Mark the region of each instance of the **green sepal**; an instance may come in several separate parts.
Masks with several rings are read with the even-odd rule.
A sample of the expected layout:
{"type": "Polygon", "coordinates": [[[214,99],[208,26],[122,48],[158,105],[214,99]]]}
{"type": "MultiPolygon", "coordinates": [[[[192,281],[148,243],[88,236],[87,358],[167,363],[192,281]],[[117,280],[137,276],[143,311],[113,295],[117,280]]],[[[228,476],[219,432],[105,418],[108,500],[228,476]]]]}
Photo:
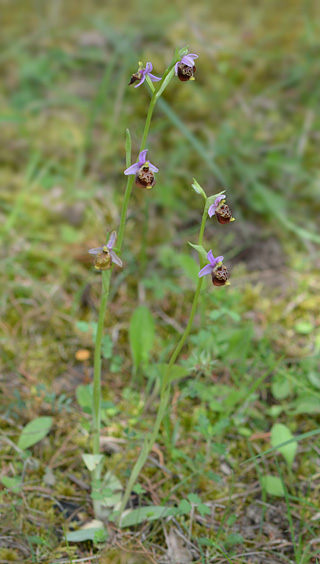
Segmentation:
{"type": "Polygon", "coordinates": [[[194,190],[197,194],[202,195],[206,202],[207,199],[207,197],[205,193],[205,192],[198,182],[197,182],[195,178],[193,178],[193,182],[191,185],[194,190]]]}
{"type": "Polygon", "coordinates": [[[189,50],[189,46],[185,46],[187,47],[180,48],[182,49],[176,48],[175,55],[179,58],[176,60],[181,60],[184,56],[188,54],[189,50]]]}

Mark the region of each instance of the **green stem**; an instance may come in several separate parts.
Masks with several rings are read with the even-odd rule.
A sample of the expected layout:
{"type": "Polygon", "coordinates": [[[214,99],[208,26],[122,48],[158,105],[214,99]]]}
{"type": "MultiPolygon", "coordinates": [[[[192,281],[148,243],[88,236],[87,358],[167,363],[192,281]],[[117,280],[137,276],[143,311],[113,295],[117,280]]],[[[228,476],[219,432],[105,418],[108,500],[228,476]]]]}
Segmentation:
{"type": "Polygon", "coordinates": [[[97,329],[95,342],[94,363],[93,397],[93,454],[100,454],[100,437],[101,415],[101,352],[104,324],[106,307],[109,293],[111,271],[104,271],[102,274],[102,292],[100,306],[97,329]]]}
{"type": "MultiPolygon", "coordinates": [[[[171,357],[161,385],[160,400],[156,419],[152,433],[146,437],[138,459],[133,468],[129,479],[126,488],[119,511],[119,522],[127,503],[133,487],[140,473],[155,442],[170,398],[171,386],[172,382],[170,380],[171,370],[190,332],[196,311],[203,280],[202,276],[198,281],[193,301],[188,323],[184,332],[171,357]]],[[[207,202],[204,207],[199,237],[198,245],[202,245],[204,229],[207,217],[207,202]]],[[[202,259],[200,255],[200,268],[202,268],[202,259]]]]}
{"type": "MultiPolygon", "coordinates": [[[[109,270],[102,272],[102,291],[95,344],[94,361],[93,397],[93,432],[92,449],[93,455],[100,455],[100,442],[101,420],[101,351],[105,316],[110,285],[111,270],[109,270]]],[[[99,480],[101,476],[101,464],[100,464],[92,471],[92,480],[99,480]]],[[[94,500],[93,505],[95,517],[99,519],[100,502],[94,500]]]]}

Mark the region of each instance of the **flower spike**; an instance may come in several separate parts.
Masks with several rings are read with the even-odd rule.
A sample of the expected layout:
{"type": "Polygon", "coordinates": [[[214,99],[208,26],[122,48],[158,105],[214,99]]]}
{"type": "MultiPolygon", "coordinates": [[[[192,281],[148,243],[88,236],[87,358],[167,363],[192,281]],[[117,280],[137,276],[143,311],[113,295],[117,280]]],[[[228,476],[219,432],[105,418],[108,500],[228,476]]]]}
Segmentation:
{"type": "Polygon", "coordinates": [[[132,165],[124,171],[125,176],[135,174],[135,184],[140,187],[150,189],[156,184],[154,173],[160,171],[157,167],[145,159],[148,151],[147,149],[140,152],[138,162],[132,165]]]}
{"type": "Polygon", "coordinates": [[[145,69],[142,64],[143,63],[139,62],[139,68],[137,72],[132,75],[129,84],[130,85],[137,81],[139,81],[139,83],[135,85],[135,89],[136,88],[143,84],[147,75],[151,80],[152,82],[156,82],[161,80],[161,77],[156,77],[155,75],[151,74],[152,69],[153,71],[153,66],[151,62],[147,62],[145,69]]]}
{"type": "Polygon", "coordinates": [[[224,256],[219,256],[215,258],[213,255],[212,250],[210,250],[207,255],[207,257],[209,264],[202,268],[198,274],[199,278],[208,274],[211,274],[213,285],[217,286],[221,286],[231,284],[228,282],[229,274],[227,269],[222,263],[224,256]]]}

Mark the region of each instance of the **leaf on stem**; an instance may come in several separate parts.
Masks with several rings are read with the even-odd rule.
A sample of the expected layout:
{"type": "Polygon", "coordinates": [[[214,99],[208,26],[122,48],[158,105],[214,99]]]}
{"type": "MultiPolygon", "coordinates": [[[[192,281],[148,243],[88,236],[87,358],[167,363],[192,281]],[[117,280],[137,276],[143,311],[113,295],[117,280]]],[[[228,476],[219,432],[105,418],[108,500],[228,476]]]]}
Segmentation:
{"type": "Polygon", "coordinates": [[[202,245],[197,245],[193,244],[190,242],[187,243],[198,252],[199,256],[207,262],[208,262],[207,256],[207,252],[202,245]]]}

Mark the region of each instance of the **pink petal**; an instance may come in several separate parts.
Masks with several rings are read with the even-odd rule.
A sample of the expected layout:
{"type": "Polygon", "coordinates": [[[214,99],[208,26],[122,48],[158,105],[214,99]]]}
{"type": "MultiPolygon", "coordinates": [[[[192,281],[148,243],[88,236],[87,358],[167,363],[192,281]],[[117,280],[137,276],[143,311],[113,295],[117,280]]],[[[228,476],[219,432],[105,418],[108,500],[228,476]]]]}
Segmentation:
{"type": "Polygon", "coordinates": [[[216,265],[215,264],[215,259],[213,255],[212,250],[210,250],[207,254],[208,261],[209,261],[212,266],[216,265]]]}
{"type": "Polygon", "coordinates": [[[211,274],[213,269],[212,268],[211,264],[208,265],[207,265],[203,268],[202,268],[198,274],[199,277],[201,277],[208,274],[211,274]]]}
{"type": "Polygon", "coordinates": [[[102,252],[103,251],[103,247],[98,247],[100,248],[94,248],[89,250],[88,253],[92,255],[96,255],[102,252]]]}
{"type": "Polygon", "coordinates": [[[108,250],[112,249],[115,244],[117,237],[116,231],[112,231],[112,232],[108,241],[107,246],[108,250]]]}
{"type": "Polygon", "coordinates": [[[151,81],[156,82],[161,80],[162,79],[161,77],[157,77],[154,75],[150,73],[148,73],[149,78],[150,76],[151,81]]]}
{"type": "Polygon", "coordinates": [[[136,88],[140,86],[145,80],[145,74],[144,74],[141,79],[139,83],[134,86],[136,88]]]}
{"type": "Polygon", "coordinates": [[[210,218],[214,215],[216,210],[216,206],[215,203],[211,205],[208,210],[208,214],[210,217],[210,218]]]}
{"type": "Polygon", "coordinates": [[[142,151],[141,151],[139,155],[139,168],[142,166],[140,165],[146,162],[146,157],[148,150],[146,149],[142,151]]]}
{"type": "Polygon", "coordinates": [[[132,165],[124,171],[124,174],[127,175],[135,174],[139,171],[140,167],[139,163],[136,163],[132,165]]]}
{"type": "Polygon", "coordinates": [[[112,259],[112,263],[113,262],[119,266],[122,267],[122,261],[116,254],[113,250],[109,250],[109,253],[112,259]]]}

